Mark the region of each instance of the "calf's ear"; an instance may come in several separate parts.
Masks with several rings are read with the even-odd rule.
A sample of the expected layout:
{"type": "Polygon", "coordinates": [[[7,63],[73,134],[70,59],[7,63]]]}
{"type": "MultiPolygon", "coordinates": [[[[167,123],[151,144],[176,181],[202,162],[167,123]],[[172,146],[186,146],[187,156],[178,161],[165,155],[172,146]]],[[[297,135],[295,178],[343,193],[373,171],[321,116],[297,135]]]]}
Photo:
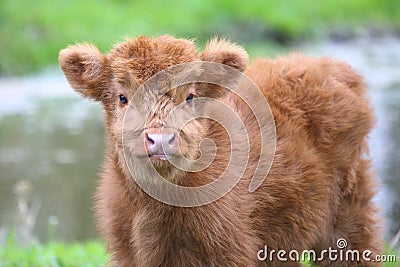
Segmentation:
{"type": "Polygon", "coordinates": [[[218,66],[212,66],[206,69],[211,73],[207,74],[214,78],[213,79],[214,83],[204,84],[206,83],[198,84],[196,90],[198,94],[202,96],[219,98],[225,96],[227,92],[226,88],[231,88],[237,85],[241,77],[240,71],[241,73],[246,69],[248,60],[248,54],[242,47],[222,39],[214,38],[208,42],[201,56],[201,60],[204,61],[213,62],[223,64],[235,69],[239,71],[232,71],[228,68],[222,68],[218,66]],[[216,84],[223,85],[225,86],[219,86],[216,84]]]}
{"type": "Polygon", "coordinates": [[[111,69],[106,56],[101,53],[96,46],[89,44],[79,44],[70,46],[60,51],[59,56],[59,63],[62,70],[72,88],[83,96],[97,101],[101,101],[105,89],[109,87],[111,75],[111,69]]]}
{"type": "Polygon", "coordinates": [[[201,55],[201,59],[204,61],[210,61],[227,65],[236,69],[242,72],[246,69],[248,61],[248,55],[246,51],[240,46],[229,42],[223,39],[214,38],[209,41],[206,45],[205,49],[201,55]]]}

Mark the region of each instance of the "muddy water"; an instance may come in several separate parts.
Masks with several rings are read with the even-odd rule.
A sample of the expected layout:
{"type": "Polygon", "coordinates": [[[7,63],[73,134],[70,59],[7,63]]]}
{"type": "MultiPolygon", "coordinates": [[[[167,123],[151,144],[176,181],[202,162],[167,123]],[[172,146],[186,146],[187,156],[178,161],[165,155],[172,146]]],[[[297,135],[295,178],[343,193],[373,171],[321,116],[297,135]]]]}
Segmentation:
{"type": "MultiPolygon", "coordinates": [[[[36,236],[45,241],[49,239],[80,240],[95,237],[92,208],[92,197],[102,156],[104,133],[101,120],[102,115],[99,105],[81,99],[71,91],[60,72],[51,72],[32,77],[0,79],[0,91],[2,95],[0,102],[0,242],[9,228],[17,228],[27,239],[36,236]]],[[[379,193],[375,201],[382,207],[387,223],[387,237],[392,236],[400,227],[400,52],[400,40],[388,38],[379,40],[360,40],[343,43],[335,43],[331,42],[300,46],[296,50],[315,56],[330,56],[347,61],[365,77],[369,87],[369,93],[379,122],[370,137],[371,156],[382,185],[376,189],[379,193]]]]}
{"type": "Polygon", "coordinates": [[[35,221],[31,232],[42,240],[53,238],[70,240],[94,237],[94,231],[91,208],[92,204],[92,193],[101,160],[104,134],[102,125],[100,107],[96,104],[79,99],[68,86],[60,73],[48,75],[18,79],[4,79],[0,81],[0,90],[5,97],[0,100],[0,176],[0,221],[3,228],[11,225],[23,230],[30,227],[30,221],[35,221]],[[28,203],[28,210],[22,206],[28,203]]]}

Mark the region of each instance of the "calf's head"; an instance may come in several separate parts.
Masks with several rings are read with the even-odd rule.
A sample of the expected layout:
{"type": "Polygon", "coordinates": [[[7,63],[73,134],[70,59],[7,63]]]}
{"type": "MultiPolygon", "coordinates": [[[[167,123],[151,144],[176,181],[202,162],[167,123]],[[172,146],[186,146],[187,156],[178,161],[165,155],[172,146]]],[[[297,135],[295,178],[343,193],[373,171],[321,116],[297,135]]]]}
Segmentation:
{"type": "MultiPolygon", "coordinates": [[[[169,160],[182,158],[194,160],[200,156],[199,144],[206,137],[210,130],[210,124],[206,118],[186,119],[202,112],[206,108],[195,104],[194,98],[201,97],[222,98],[226,92],[222,87],[211,84],[192,83],[180,85],[173,89],[166,78],[168,74],[154,83],[148,82],[151,77],[170,67],[185,63],[210,61],[227,65],[241,71],[245,69],[247,62],[247,54],[242,48],[223,40],[212,39],[206,46],[204,52],[198,53],[192,40],[176,39],[170,36],[162,36],[157,38],[137,37],[116,45],[109,53],[103,54],[94,46],[90,44],[80,44],[68,47],[60,52],[59,59],[60,65],[70,85],[83,96],[102,103],[105,113],[105,126],[107,131],[112,152],[116,154],[121,167],[125,168],[125,155],[139,158],[144,157],[149,158],[151,163],[160,174],[173,181],[180,172],[169,160]]],[[[198,68],[186,72],[198,71],[198,68]]]]}

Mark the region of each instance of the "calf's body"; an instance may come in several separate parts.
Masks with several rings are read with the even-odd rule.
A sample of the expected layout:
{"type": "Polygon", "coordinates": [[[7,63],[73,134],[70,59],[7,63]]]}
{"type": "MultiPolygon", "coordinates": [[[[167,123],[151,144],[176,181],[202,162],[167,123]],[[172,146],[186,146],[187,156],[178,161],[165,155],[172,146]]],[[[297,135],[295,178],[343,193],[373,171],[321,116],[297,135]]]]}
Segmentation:
{"type": "MultiPolygon", "coordinates": [[[[348,65],[325,58],[315,59],[295,54],[286,58],[256,60],[247,66],[247,55],[242,48],[225,41],[211,40],[200,54],[190,41],[162,36],[157,38],[138,37],[117,45],[109,54],[104,55],[91,45],[71,46],[60,53],[60,64],[69,82],[76,91],[103,104],[107,137],[105,159],[97,191],[95,208],[99,230],[107,242],[107,249],[111,254],[111,263],[116,266],[301,266],[297,261],[280,262],[274,257],[259,261],[257,253],[266,246],[270,250],[314,250],[318,253],[328,248],[337,249],[337,239],[344,238],[348,243],[346,249],[372,251],[371,258],[380,252],[381,245],[376,218],[376,210],[372,202],[375,186],[368,159],[366,138],[373,124],[373,117],[361,78],[348,65]],[[182,95],[176,92],[160,101],[164,108],[156,109],[151,124],[144,132],[157,128],[155,121],[162,121],[167,104],[188,101],[190,94],[218,98],[232,108],[243,121],[249,136],[250,153],[245,173],[233,190],[216,201],[199,207],[178,207],[162,203],[143,192],[132,177],[126,165],[121,138],[123,115],[126,109],[120,95],[130,98],[141,84],[158,72],[170,66],[192,61],[210,61],[227,65],[243,72],[258,86],[268,103],[274,118],[276,130],[276,145],[275,156],[268,176],[255,192],[249,193],[248,187],[258,162],[261,143],[258,125],[248,106],[231,92],[220,93],[221,88],[189,89],[182,95]]],[[[183,133],[191,138],[179,138],[179,144],[187,149],[187,157],[195,157],[196,151],[190,151],[191,142],[198,142],[205,138],[211,138],[217,146],[217,154],[212,165],[199,172],[176,171],[168,164],[153,158],[157,171],[175,184],[192,187],[206,184],[218,178],[229,160],[230,150],[228,135],[222,126],[210,120],[200,119],[184,127],[183,133]]],[[[374,262],[347,262],[333,261],[327,257],[315,263],[321,266],[376,266],[374,262]]]]}

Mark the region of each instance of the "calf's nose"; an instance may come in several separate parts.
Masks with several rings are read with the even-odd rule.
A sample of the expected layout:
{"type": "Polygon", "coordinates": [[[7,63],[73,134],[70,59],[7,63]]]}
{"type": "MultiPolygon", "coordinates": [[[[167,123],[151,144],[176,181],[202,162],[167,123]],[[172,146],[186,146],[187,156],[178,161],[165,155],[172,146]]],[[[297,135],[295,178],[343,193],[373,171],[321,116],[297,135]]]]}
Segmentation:
{"type": "Polygon", "coordinates": [[[149,154],[152,155],[163,155],[168,154],[175,145],[175,140],[176,138],[175,133],[155,133],[151,131],[149,131],[145,133],[145,143],[149,154]]]}

